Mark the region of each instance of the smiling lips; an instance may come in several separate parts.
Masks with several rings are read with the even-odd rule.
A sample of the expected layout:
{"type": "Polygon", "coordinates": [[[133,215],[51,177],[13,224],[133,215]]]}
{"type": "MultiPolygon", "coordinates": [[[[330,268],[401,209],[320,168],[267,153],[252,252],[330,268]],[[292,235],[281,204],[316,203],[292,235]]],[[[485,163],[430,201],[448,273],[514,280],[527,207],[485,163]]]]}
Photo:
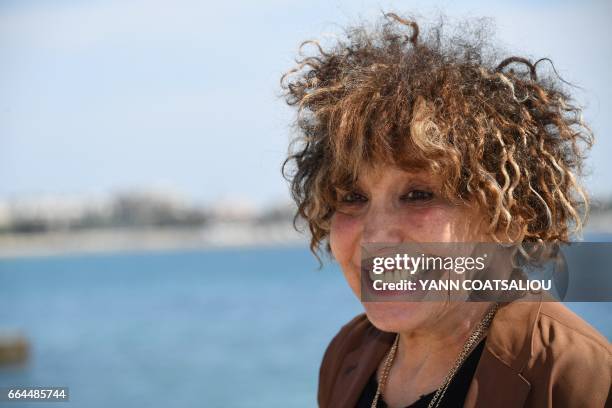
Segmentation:
{"type": "Polygon", "coordinates": [[[408,301],[422,300],[427,291],[422,290],[420,282],[424,279],[438,279],[442,277],[446,271],[440,270],[420,268],[414,273],[406,269],[398,269],[386,270],[382,273],[375,273],[373,268],[374,262],[374,257],[370,257],[362,260],[361,267],[361,277],[362,287],[366,285],[367,296],[362,300],[369,301],[374,301],[382,298],[397,297],[401,296],[408,301]],[[411,282],[415,282],[414,290],[407,291],[405,290],[393,290],[389,289],[379,290],[374,289],[374,281],[380,281],[385,284],[397,284],[411,282]]]}

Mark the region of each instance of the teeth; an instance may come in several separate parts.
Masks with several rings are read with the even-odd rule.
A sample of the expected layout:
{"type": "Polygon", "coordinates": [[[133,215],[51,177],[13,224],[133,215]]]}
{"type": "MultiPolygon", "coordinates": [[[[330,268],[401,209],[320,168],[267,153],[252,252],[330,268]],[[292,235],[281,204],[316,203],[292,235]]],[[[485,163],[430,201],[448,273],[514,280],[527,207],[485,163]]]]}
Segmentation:
{"type": "Polygon", "coordinates": [[[395,282],[400,282],[403,280],[414,280],[420,277],[426,277],[429,271],[424,269],[420,269],[413,274],[411,274],[409,270],[401,269],[388,270],[381,274],[375,274],[372,269],[369,269],[369,276],[372,281],[379,280],[390,283],[395,282]]]}
{"type": "Polygon", "coordinates": [[[373,272],[373,268],[370,268],[369,271],[369,278],[373,281],[377,280],[379,275],[378,275],[373,272]]]}
{"type": "Polygon", "coordinates": [[[392,283],[397,283],[403,280],[409,280],[415,277],[407,271],[405,270],[399,270],[394,270],[386,271],[382,274],[375,274],[370,270],[369,276],[372,281],[378,280],[382,280],[383,282],[392,283]]]}
{"type": "Polygon", "coordinates": [[[389,271],[382,274],[381,277],[383,281],[384,282],[388,283],[395,282],[394,275],[394,271],[389,271]]]}

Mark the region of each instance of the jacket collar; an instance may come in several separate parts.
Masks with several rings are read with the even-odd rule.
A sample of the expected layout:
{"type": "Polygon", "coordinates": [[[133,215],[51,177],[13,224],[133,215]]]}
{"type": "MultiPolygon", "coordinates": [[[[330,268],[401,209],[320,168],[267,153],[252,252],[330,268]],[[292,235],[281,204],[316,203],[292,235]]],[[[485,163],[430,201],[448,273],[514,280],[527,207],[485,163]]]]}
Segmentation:
{"type": "MultiPolygon", "coordinates": [[[[537,297],[530,301],[523,300],[501,305],[490,327],[483,352],[475,373],[466,398],[465,407],[487,407],[491,406],[508,407],[522,407],[531,387],[529,382],[520,374],[532,355],[532,342],[533,332],[541,306],[541,298],[537,297]]],[[[367,329],[362,345],[347,354],[342,365],[334,388],[340,392],[334,392],[329,406],[347,408],[355,406],[366,384],[379,365],[394,341],[395,333],[383,332],[372,326],[367,329]]]]}

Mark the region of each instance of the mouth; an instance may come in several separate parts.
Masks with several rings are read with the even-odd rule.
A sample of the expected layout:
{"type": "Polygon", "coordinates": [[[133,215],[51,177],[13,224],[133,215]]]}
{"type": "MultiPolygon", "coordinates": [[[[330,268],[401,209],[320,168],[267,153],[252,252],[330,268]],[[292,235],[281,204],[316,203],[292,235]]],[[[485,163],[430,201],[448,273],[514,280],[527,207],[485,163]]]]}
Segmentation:
{"type": "Polygon", "coordinates": [[[423,289],[423,283],[428,280],[440,279],[447,271],[430,268],[420,267],[415,270],[399,269],[395,268],[391,269],[386,269],[381,273],[374,273],[374,257],[362,259],[360,271],[361,275],[362,301],[369,301],[390,300],[390,298],[396,301],[417,301],[424,300],[429,291],[423,289]]]}

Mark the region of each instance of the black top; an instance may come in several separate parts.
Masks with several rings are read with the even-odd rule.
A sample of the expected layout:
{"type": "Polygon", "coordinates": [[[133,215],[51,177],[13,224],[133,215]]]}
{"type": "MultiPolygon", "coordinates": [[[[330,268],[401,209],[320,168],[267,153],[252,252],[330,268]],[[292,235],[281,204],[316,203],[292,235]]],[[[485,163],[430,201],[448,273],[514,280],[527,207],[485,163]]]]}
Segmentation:
{"type": "MultiPolygon", "coordinates": [[[[464,402],[477,366],[484,348],[485,340],[484,338],[470,354],[458,371],[449,385],[444,396],[441,401],[440,406],[448,408],[462,407],[464,402]]],[[[369,381],[363,390],[356,406],[358,408],[370,408],[375,396],[378,385],[375,370],[369,381]]],[[[423,395],[416,401],[407,408],[426,408],[432,399],[436,391],[429,394],[423,395]]],[[[385,408],[388,406],[380,396],[376,408],[385,408]]]]}

